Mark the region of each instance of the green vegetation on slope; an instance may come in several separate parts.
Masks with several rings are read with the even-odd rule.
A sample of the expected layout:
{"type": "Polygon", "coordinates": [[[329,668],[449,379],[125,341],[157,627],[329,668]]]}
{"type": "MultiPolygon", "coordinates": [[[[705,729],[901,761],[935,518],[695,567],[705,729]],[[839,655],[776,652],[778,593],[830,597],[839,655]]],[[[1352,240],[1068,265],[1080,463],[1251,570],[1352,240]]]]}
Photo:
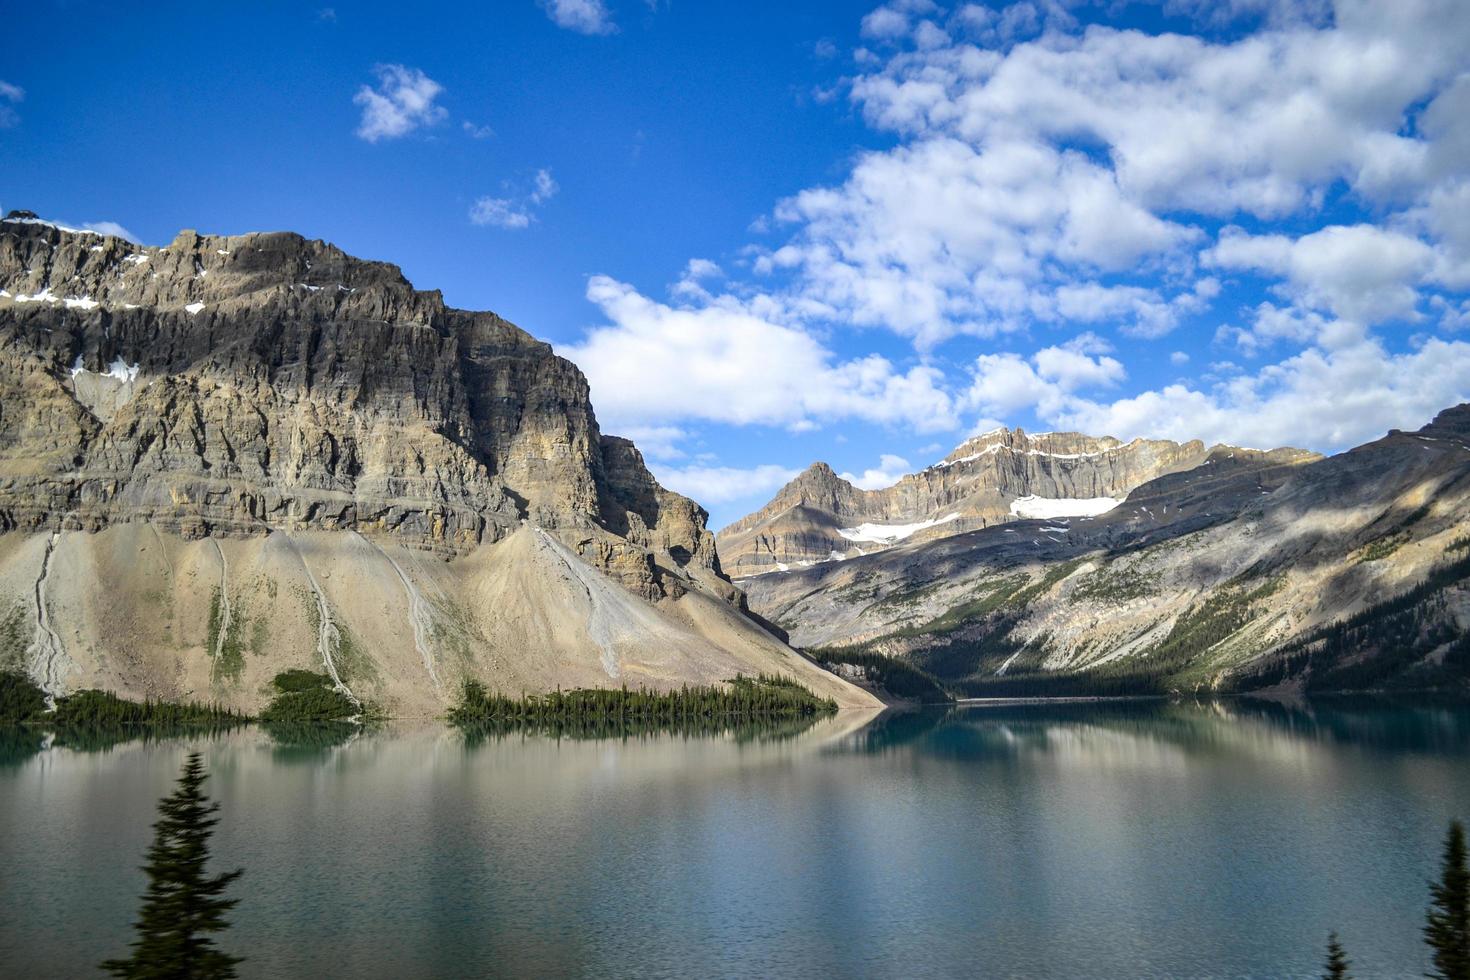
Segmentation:
{"type": "Polygon", "coordinates": [[[1315,692],[1383,688],[1418,688],[1464,686],[1470,675],[1470,634],[1456,627],[1447,610],[1447,590],[1470,580],[1470,555],[1439,566],[1422,583],[1394,597],[1286,644],[1266,663],[1238,673],[1234,686],[1243,690],[1267,687],[1297,677],[1304,678],[1306,690],[1315,692]]]}
{"type": "Polygon", "coordinates": [[[337,690],[329,675],[294,668],[277,674],[272,685],[276,693],[261,715],[260,720],[265,723],[304,723],[345,721],[359,716],[359,709],[345,694],[337,690]]]}
{"type": "Polygon", "coordinates": [[[11,725],[35,722],[43,716],[46,710],[45,693],[24,673],[6,670],[0,673],[0,724],[11,725]]]}

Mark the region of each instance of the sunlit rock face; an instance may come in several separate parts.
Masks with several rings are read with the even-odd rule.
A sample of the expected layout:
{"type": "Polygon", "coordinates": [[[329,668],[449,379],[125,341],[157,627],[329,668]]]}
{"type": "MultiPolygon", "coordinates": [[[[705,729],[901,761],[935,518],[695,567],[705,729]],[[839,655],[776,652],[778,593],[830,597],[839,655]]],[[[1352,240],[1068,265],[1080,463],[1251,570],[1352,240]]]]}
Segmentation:
{"type": "Polygon", "coordinates": [[[357,683],[371,696],[434,711],[469,676],[516,693],[581,683],[677,684],[782,668],[819,674],[744,616],[742,595],[722,573],[702,508],[656,483],[633,443],[601,433],[580,370],[524,331],[492,313],[450,309],[437,291],[416,291],[395,266],[351,257],[332,245],[290,233],[208,236],[185,230],[168,247],[147,247],[14,213],[0,225],[0,532],[0,666],[24,666],[52,692],[95,685],[148,696],[205,696],[253,708],[274,669],[359,659],[357,683]],[[222,675],[208,659],[253,647],[260,650],[222,675]]]}
{"type": "MultiPolygon", "coordinates": [[[[1214,451],[1230,451],[1233,447],[1206,448],[1203,443],[1137,439],[1125,444],[1114,438],[1068,433],[1027,434],[1023,430],[999,428],[968,440],[935,465],[906,476],[887,489],[864,491],[843,480],[826,463],[817,463],[779,491],[767,506],[718,532],[718,545],[724,568],[738,578],[860,556],[903,542],[931,540],[1025,518],[1097,516],[1114,506],[1138,486],[1157,477],[1202,465],[1214,451]]],[[[1314,459],[1316,454],[1287,451],[1270,457],[1272,461],[1314,459]]]]}

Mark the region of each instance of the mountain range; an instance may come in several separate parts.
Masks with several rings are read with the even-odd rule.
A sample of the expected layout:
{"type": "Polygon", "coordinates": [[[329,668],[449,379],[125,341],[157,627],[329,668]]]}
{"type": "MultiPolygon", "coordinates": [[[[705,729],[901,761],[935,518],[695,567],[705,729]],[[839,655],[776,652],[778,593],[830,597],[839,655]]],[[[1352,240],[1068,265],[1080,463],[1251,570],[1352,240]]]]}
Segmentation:
{"type": "Polygon", "coordinates": [[[1470,405],[1450,407],[1429,424],[1338,454],[995,428],[885,489],[861,490],[817,462],[761,509],[712,536],[702,507],[656,482],[633,442],[601,433],[581,371],[496,314],[458,310],[407,282],[399,270],[287,232],[214,237],[184,230],[166,247],[149,247],[12,212],[0,225],[0,669],[25,671],[52,696],[94,686],[136,698],[208,700],[252,712],[268,700],[275,674],[295,667],[323,672],[349,698],[397,715],[439,715],[468,679],[505,694],[624,685],[668,689],[764,672],[788,676],[847,707],[871,708],[894,696],[1156,694],[1465,687],[1470,665],[1470,405]]]}
{"type": "Polygon", "coordinates": [[[736,578],[870,554],[901,542],[932,540],[1011,521],[1033,518],[1089,517],[1107,512],[1140,485],[1162,476],[1196,468],[1215,456],[1234,453],[1269,466],[1288,466],[1318,458],[1316,454],[1287,449],[1266,453],[1221,445],[1207,449],[1203,443],[1137,439],[1124,444],[1113,438],[1070,433],[1026,434],[1023,430],[998,428],[965,441],[940,462],[902,478],[886,489],[861,490],[837,475],[826,463],[816,463],[780,490],[767,506],[721,530],[717,539],[722,563],[736,578]]]}
{"type": "Polygon", "coordinates": [[[902,660],[957,693],[981,696],[1144,693],[1197,694],[1269,689],[1287,692],[1466,686],[1470,659],[1470,405],[1459,405],[1416,432],[1398,432],[1327,459],[1309,452],[1098,439],[1068,433],[1029,437],[1017,430],[990,432],[960,446],[942,463],[904,478],[887,490],[859,491],[818,464],[780,491],[769,506],[719,532],[725,566],[741,569],[751,608],[788,631],[791,642],[862,677],[863,665],[902,660]]]}

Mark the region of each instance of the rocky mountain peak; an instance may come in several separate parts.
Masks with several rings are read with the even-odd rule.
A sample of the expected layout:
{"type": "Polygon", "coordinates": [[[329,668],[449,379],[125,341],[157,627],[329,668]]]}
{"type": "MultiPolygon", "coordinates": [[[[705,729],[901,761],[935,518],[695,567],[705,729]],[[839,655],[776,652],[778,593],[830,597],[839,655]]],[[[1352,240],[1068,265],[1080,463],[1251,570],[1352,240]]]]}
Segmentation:
{"type": "Polygon", "coordinates": [[[142,519],[192,536],[262,534],[274,529],[374,530],[423,548],[456,553],[501,538],[525,522],[561,530],[586,555],[640,593],[656,599],[696,570],[727,594],[702,508],[658,485],[631,444],[601,437],[582,372],[541,342],[495,314],[447,308],[439,292],[416,290],[392,264],[358,259],[328,243],[285,231],[216,237],[185,229],[162,249],[54,224],[14,211],[0,225],[0,378],[8,409],[0,419],[0,529],[100,528],[142,519]]]}

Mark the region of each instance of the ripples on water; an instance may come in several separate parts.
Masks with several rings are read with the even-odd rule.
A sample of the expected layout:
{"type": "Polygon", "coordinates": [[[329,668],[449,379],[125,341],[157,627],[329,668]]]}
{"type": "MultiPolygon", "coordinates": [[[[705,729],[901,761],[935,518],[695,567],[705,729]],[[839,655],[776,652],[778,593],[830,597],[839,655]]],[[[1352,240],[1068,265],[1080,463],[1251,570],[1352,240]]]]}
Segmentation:
{"type": "Polygon", "coordinates": [[[824,720],[807,730],[588,739],[465,735],[437,726],[294,733],[284,742],[254,727],[208,738],[49,747],[29,733],[0,734],[0,975],[73,977],[126,946],[155,800],[169,789],[186,749],[201,747],[224,811],[215,850],[220,866],[245,866],[227,946],[248,956],[243,976],[810,976],[1315,977],[1328,929],[1340,931],[1359,976],[1420,976],[1427,965],[1418,932],[1441,837],[1450,815],[1470,816],[1470,709],[1336,700],[1306,709],[1243,701],[1208,705],[1129,703],[988,706],[824,720]]]}

